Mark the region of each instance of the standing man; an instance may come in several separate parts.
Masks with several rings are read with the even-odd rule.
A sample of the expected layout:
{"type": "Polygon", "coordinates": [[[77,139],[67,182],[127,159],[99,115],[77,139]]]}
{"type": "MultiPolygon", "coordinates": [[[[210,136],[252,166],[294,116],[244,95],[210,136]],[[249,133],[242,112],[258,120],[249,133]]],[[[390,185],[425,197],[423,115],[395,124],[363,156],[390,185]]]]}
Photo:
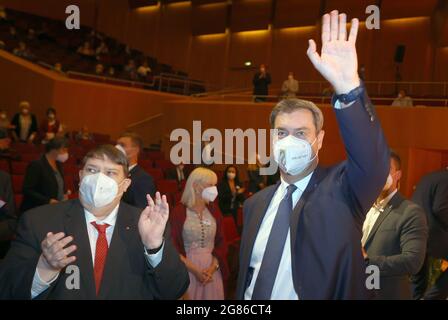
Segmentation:
{"type": "Polygon", "coordinates": [[[385,300],[411,300],[413,296],[410,278],[418,272],[422,266],[425,259],[428,231],[425,213],[421,207],[406,199],[398,190],[402,175],[401,166],[401,160],[398,154],[391,152],[390,172],[383,190],[373,206],[367,214],[363,227],[363,234],[362,241],[364,258],[369,265],[376,265],[380,271],[380,289],[376,290],[376,299],[385,300]]]}
{"type": "Polygon", "coordinates": [[[321,55],[316,52],[316,42],[309,40],[308,56],[315,67],[334,87],[336,94],[332,101],[348,157],[346,161],[330,168],[318,167],[318,153],[322,146],[324,137],[322,112],[313,102],[295,99],[282,100],[272,111],[270,118],[271,127],[275,129],[273,143],[274,157],[281,171],[281,181],[257,193],[244,203],[244,227],[241,243],[239,276],[236,295],[237,299],[267,300],[272,299],[366,299],[371,296],[366,287],[366,266],[361,249],[361,229],[366,214],[384,186],[389,170],[389,150],[377,116],[357,73],[357,57],[355,45],[359,21],[353,18],[349,37],[346,33],[346,15],[335,10],[323,16],[322,37],[323,45],[321,55]]]}
{"type": "Polygon", "coordinates": [[[142,168],[138,164],[139,155],[143,147],[143,141],[138,134],[132,132],[128,132],[121,135],[117,142],[122,148],[124,150],[128,160],[129,166],[129,172],[131,180],[131,185],[123,196],[123,201],[131,205],[142,209],[146,207],[147,205],[146,195],[148,194],[152,197],[154,197],[156,190],[153,178],[142,168]]]}
{"type": "Polygon", "coordinates": [[[283,82],[282,89],[283,97],[287,99],[290,98],[296,98],[297,92],[298,94],[299,86],[298,82],[294,77],[293,72],[289,72],[288,77],[288,79],[283,82]]]}
{"type": "Polygon", "coordinates": [[[51,205],[42,206],[24,213],[19,223],[17,235],[5,259],[0,266],[0,299],[37,299],[88,300],[103,299],[107,300],[176,299],[181,297],[189,286],[189,276],[165,229],[169,214],[169,208],[165,197],[157,193],[154,201],[148,194],[146,207],[143,211],[123,203],[121,199],[131,182],[128,176],[128,165],[126,157],[112,145],[104,145],[92,150],[85,156],[80,174],[80,198],[51,205]],[[77,274],[78,281],[74,280],[77,274]]]}
{"type": "Polygon", "coordinates": [[[446,300],[448,297],[448,269],[442,267],[441,273],[437,278],[433,286],[428,289],[428,273],[431,259],[441,260],[443,265],[448,264],[448,167],[443,170],[431,173],[423,177],[419,183],[413,195],[413,201],[421,206],[426,214],[429,227],[429,233],[427,253],[427,259],[423,267],[413,280],[414,284],[414,299],[437,300],[446,300]]]}
{"type": "Polygon", "coordinates": [[[253,78],[253,82],[254,88],[253,93],[255,102],[263,102],[267,100],[268,92],[268,86],[269,86],[271,82],[271,78],[270,74],[266,72],[266,66],[263,64],[261,64],[259,70],[255,74],[253,78]]]}

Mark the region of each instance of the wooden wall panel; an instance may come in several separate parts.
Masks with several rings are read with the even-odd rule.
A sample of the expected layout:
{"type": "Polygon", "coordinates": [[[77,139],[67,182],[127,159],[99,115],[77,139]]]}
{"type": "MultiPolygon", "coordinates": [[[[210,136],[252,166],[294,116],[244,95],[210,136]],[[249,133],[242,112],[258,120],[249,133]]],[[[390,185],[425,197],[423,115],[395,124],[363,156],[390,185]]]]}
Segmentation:
{"type": "Polygon", "coordinates": [[[314,25],[318,22],[319,18],[320,10],[320,1],[296,0],[282,0],[280,1],[276,1],[276,5],[274,21],[274,27],[279,28],[293,27],[304,26],[310,26],[314,25]]]}
{"type": "Polygon", "coordinates": [[[270,22],[271,16],[271,0],[233,0],[232,5],[231,23],[230,27],[232,32],[267,29],[270,22]]]}
{"type": "Polygon", "coordinates": [[[217,3],[213,4],[193,6],[192,27],[192,35],[198,35],[211,34],[224,33],[226,29],[227,19],[227,3],[217,3]]]}

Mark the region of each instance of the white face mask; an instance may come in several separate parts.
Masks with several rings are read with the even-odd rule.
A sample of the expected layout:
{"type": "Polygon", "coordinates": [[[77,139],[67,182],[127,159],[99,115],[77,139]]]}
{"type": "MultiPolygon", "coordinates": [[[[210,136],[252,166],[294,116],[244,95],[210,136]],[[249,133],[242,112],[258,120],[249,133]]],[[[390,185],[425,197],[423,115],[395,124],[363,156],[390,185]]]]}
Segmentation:
{"type": "Polygon", "coordinates": [[[79,192],[84,202],[89,206],[93,208],[100,208],[110,204],[116,197],[118,193],[118,185],[115,180],[107,176],[100,172],[95,174],[87,175],[82,179],[79,192]]]}
{"type": "Polygon", "coordinates": [[[289,135],[282,139],[278,140],[274,140],[273,144],[274,158],[281,170],[291,175],[297,175],[304,171],[308,166],[317,156],[317,153],[313,158],[312,145],[316,142],[317,138],[311,144],[305,140],[297,138],[291,135],[289,135]]]}
{"type": "Polygon", "coordinates": [[[227,175],[228,179],[233,180],[234,178],[235,180],[236,174],[232,172],[228,172],[227,175]]]}
{"type": "Polygon", "coordinates": [[[383,189],[383,191],[385,191],[389,190],[393,183],[393,180],[391,175],[389,174],[387,178],[386,184],[385,185],[383,189]]]}
{"type": "Polygon", "coordinates": [[[69,157],[69,155],[66,151],[66,153],[60,154],[57,155],[56,161],[63,163],[67,161],[69,157]]]}
{"type": "Polygon", "coordinates": [[[216,186],[211,186],[213,187],[208,187],[202,190],[202,198],[207,201],[209,202],[213,202],[216,198],[218,195],[218,191],[216,186]]]}

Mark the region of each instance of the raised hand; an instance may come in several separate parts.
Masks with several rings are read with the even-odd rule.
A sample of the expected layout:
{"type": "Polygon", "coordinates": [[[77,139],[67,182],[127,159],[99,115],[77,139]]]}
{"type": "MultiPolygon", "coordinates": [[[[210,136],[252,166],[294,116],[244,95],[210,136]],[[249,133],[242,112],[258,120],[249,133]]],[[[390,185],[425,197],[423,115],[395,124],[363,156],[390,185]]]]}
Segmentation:
{"type": "Polygon", "coordinates": [[[49,232],[41,244],[42,253],[37,266],[41,279],[45,281],[49,281],[65,267],[76,260],[76,256],[68,256],[76,250],[76,246],[72,245],[66,248],[69,243],[73,241],[73,237],[69,236],[65,237],[65,233],[61,232],[56,234],[49,232]]]}
{"type": "Polygon", "coordinates": [[[322,19],[322,47],[320,56],[316,49],[316,45],[315,41],[310,39],[307,54],[314,66],[321,74],[334,87],[336,94],[345,94],[349,92],[360,85],[360,80],[358,74],[358,65],[356,49],[356,40],[359,24],[358,19],[352,19],[351,29],[347,40],[346,14],[339,14],[336,9],[329,14],[325,14],[322,19]]]}
{"type": "Polygon", "coordinates": [[[169,213],[169,208],[165,194],[161,197],[160,192],[157,192],[155,198],[155,203],[149,194],[147,197],[148,205],[142,212],[138,224],[140,236],[144,245],[148,249],[155,249],[161,246],[163,242],[163,236],[168,219],[169,213]]]}

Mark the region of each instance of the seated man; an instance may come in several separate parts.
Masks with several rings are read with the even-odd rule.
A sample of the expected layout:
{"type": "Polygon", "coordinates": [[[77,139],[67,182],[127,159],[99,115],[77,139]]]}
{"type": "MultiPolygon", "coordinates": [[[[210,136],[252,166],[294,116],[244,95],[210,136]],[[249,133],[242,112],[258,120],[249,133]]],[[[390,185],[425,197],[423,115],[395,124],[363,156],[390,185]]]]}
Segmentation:
{"type": "Polygon", "coordinates": [[[411,97],[407,96],[405,90],[401,89],[403,90],[400,90],[397,98],[395,98],[392,104],[392,106],[407,107],[412,107],[413,105],[413,101],[411,97]]]}
{"type": "Polygon", "coordinates": [[[422,266],[425,258],[428,230],[425,214],[421,207],[403,197],[397,189],[402,175],[400,158],[397,153],[391,152],[390,174],[383,190],[376,202],[367,214],[363,227],[362,243],[364,250],[364,256],[368,264],[378,266],[380,271],[380,289],[376,291],[376,299],[385,300],[412,299],[412,288],[410,278],[418,272],[422,266]]]}
{"type": "Polygon", "coordinates": [[[122,195],[130,185],[127,159],[121,152],[111,145],[105,145],[90,151],[83,160],[83,168],[80,172],[80,198],[52,205],[45,205],[26,212],[19,223],[17,237],[5,259],[0,266],[0,299],[148,299],[179,299],[189,286],[188,274],[165,229],[169,213],[166,197],[156,193],[155,202],[148,196],[148,205],[143,211],[121,202],[122,195]]]}

